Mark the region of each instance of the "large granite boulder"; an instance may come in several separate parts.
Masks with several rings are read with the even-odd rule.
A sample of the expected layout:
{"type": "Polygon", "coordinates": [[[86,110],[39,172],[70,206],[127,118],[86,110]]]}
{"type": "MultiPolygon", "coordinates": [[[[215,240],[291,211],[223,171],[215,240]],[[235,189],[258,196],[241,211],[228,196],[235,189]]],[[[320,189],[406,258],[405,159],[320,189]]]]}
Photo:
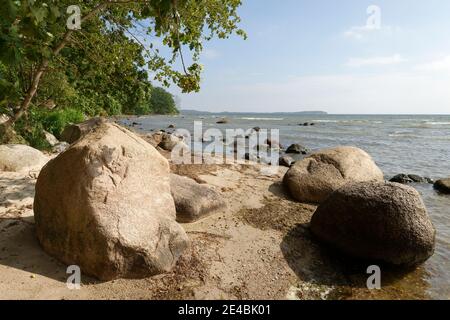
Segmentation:
{"type": "Polygon", "coordinates": [[[402,184],[386,182],[362,182],[348,184],[331,194],[329,198],[318,207],[311,220],[311,230],[319,239],[346,254],[364,259],[384,262],[395,265],[413,266],[426,260],[434,253],[435,237],[435,230],[419,193],[413,188],[402,184]]]}
{"type": "Polygon", "coordinates": [[[20,172],[39,171],[50,159],[40,151],[26,145],[16,144],[8,144],[6,145],[0,145],[0,171],[20,172]]]}
{"type": "Polygon", "coordinates": [[[34,207],[37,237],[46,252],[67,264],[80,266],[83,272],[103,280],[119,278],[137,278],[149,276],[169,271],[173,268],[178,258],[188,246],[188,239],[184,230],[176,221],[175,205],[170,190],[169,163],[152,146],[131,132],[115,124],[103,122],[46,165],[42,170],[37,180],[34,207]]]}
{"type": "Polygon", "coordinates": [[[66,126],[61,134],[60,140],[71,144],[77,141],[85,135],[90,132],[95,128],[104,123],[109,122],[105,118],[98,117],[92,118],[88,120],[78,124],[71,124],[66,126]]]}
{"type": "Polygon", "coordinates": [[[187,222],[193,222],[226,207],[226,204],[219,193],[210,187],[198,183],[194,180],[190,178],[173,174],[171,174],[170,179],[171,192],[175,202],[177,217],[177,221],[186,223],[187,222]]]}
{"type": "Polygon", "coordinates": [[[327,149],[314,153],[302,160],[295,163],[288,171],[284,177],[284,184],[295,199],[301,202],[320,203],[324,201],[331,193],[347,183],[352,182],[375,181],[383,181],[384,179],[382,171],[377,166],[369,155],[364,151],[355,147],[335,147],[337,148],[327,149]]]}

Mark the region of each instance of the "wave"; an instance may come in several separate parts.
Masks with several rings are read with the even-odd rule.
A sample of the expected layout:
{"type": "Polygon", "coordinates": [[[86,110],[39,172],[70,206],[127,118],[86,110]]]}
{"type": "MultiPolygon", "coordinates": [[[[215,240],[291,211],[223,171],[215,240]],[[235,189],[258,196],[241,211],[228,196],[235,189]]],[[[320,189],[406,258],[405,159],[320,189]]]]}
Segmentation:
{"type": "Polygon", "coordinates": [[[425,122],[425,124],[430,125],[450,125],[450,122],[425,122]]]}
{"type": "Polygon", "coordinates": [[[266,118],[250,117],[242,117],[244,118],[239,118],[237,119],[244,120],[251,120],[268,121],[282,121],[285,119],[283,118],[266,118]]]}

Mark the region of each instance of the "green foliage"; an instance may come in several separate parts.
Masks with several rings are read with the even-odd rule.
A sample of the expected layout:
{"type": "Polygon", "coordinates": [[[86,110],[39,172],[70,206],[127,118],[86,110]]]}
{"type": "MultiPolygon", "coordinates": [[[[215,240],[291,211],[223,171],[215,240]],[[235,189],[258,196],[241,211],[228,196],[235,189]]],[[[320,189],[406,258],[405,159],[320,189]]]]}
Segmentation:
{"type": "Polygon", "coordinates": [[[89,117],[99,115],[170,113],[177,112],[172,96],[162,88],[153,88],[150,79],[150,71],[156,81],[166,86],[175,83],[185,92],[198,91],[202,67],[198,61],[204,42],[214,37],[226,38],[234,32],[245,38],[245,33],[236,26],[240,21],[236,10],[241,5],[241,0],[182,0],[110,1],[96,0],[91,1],[73,0],[1,0],[0,12],[0,112],[11,116],[24,109],[22,104],[40,67],[45,64],[45,71],[30,105],[25,108],[25,117],[16,123],[15,129],[33,145],[42,146],[40,130],[46,129],[58,136],[64,123],[80,121],[82,115],[89,117]],[[71,5],[78,5],[84,18],[81,30],[69,31],[66,26],[68,15],[65,10],[71,5]],[[171,58],[164,57],[152,43],[155,37],[162,39],[162,43],[172,50],[171,58]],[[190,53],[191,58],[186,60],[184,54],[190,53]],[[185,61],[190,61],[190,65],[185,65],[185,61]]]}
{"type": "Polygon", "coordinates": [[[15,128],[18,134],[24,138],[31,146],[40,149],[48,149],[51,147],[45,139],[44,130],[51,133],[59,138],[65,126],[69,124],[82,122],[86,119],[81,111],[74,109],[46,110],[41,108],[33,107],[28,113],[26,118],[23,118],[18,121],[15,128]]]}
{"type": "Polygon", "coordinates": [[[42,124],[44,129],[59,138],[62,132],[66,125],[79,123],[85,120],[85,118],[82,112],[78,110],[74,109],[64,109],[60,110],[45,112],[41,112],[38,116],[37,120],[42,124]]]}
{"type": "Polygon", "coordinates": [[[174,114],[178,113],[173,96],[162,88],[157,87],[153,89],[152,94],[150,100],[150,107],[154,114],[174,114]]]}

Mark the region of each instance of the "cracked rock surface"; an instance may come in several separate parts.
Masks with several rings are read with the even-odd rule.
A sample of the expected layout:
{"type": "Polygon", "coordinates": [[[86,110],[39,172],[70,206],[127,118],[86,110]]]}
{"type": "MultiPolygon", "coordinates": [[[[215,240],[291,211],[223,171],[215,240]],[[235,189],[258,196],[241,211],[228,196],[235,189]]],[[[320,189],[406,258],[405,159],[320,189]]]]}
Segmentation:
{"type": "Polygon", "coordinates": [[[46,165],[42,170],[37,180],[34,207],[37,237],[45,251],[68,265],[79,265],[83,272],[103,280],[109,280],[119,278],[139,278],[170,271],[174,266],[179,257],[188,246],[188,239],[184,230],[175,220],[175,205],[170,193],[169,164],[153,147],[131,132],[117,125],[104,122],[46,165]]]}

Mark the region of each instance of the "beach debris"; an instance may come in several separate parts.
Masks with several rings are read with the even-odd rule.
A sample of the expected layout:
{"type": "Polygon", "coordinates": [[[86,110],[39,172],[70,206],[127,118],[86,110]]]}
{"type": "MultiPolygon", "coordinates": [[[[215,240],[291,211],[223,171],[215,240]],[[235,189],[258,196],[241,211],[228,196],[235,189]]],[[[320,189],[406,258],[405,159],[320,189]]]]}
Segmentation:
{"type": "Polygon", "coordinates": [[[331,194],[327,200],[318,207],[311,220],[311,232],[320,240],[348,255],[373,261],[378,261],[401,266],[414,266],[427,260],[434,253],[435,239],[435,230],[419,193],[412,187],[395,183],[385,182],[361,182],[347,184],[331,194]]]}
{"type": "Polygon", "coordinates": [[[98,127],[51,161],[43,168],[37,180],[34,207],[37,237],[44,250],[52,256],[69,265],[78,265],[84,273],[94,276],[102,280],[109,280],[117,278],[140,278],[170,271],[189,243],[186,233],[176,221],[175,205],[170,192],[169,163],[156,149],[133,133],[113,123],[102,123],[98,127]]]}
{"type": "Polygon", "coordinates": [[[296,162],[288,171],[284,177],[283,182],[295,199],[301,202],[316,203],[321,203],[334,191],[349,182],[376,181],[384,181],[384,177],[382,172],[377,166],[370,156],[364,151],[355,147],[342,146],[334,148],[325,149],[312,154],[302,160],[296,162]]]}
{"type": "Polygon", "coordinates": [[[17,172],[22,172],[39,171],[50,159],[40,151],[29,146],[20,144],[7,144],[5,145],[0,145],[0,171],[17,172]]]}
{"type": "Polygon", "coordinates": [[[171,194],[173,196],[176,208],[177,221],[186,223],[196,221],[219,210],[226,208],[226,204],[221,194],[210,187],[206,185],[197,183],[196,181],[190,178],[174,174],[170,174],[170,180],[171,194]]]}

